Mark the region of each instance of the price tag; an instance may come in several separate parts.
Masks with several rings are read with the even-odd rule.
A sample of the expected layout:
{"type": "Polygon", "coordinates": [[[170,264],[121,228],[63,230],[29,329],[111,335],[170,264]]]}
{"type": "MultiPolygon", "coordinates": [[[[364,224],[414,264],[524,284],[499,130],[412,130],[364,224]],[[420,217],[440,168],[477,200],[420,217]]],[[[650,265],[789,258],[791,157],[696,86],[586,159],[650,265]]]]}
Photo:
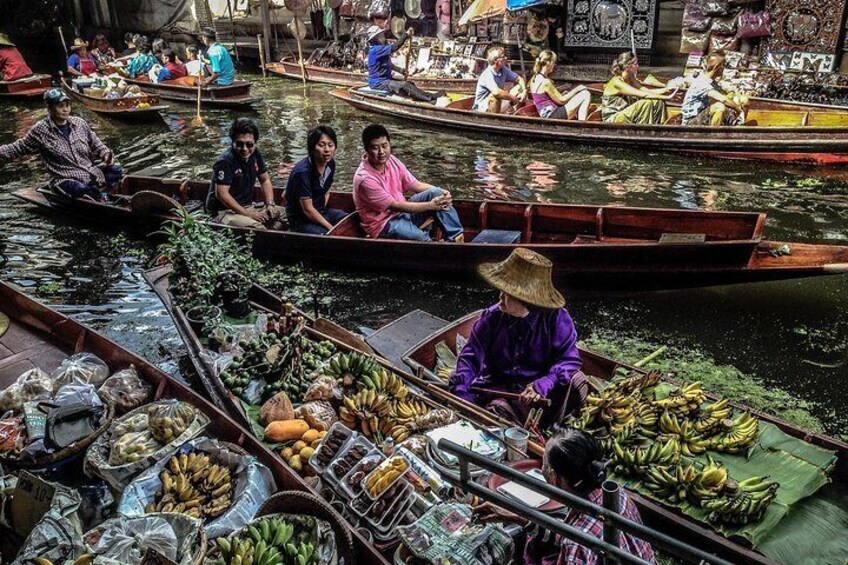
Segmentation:
{"type": "Polygon", "coordinates": [[[13,496],[11,508],[12,519],[15,532],[24,538],[28,536],[34,527],[41,519],[51,506],[55,491],[53,485],[26,471],[21,471],[13,496]]]}

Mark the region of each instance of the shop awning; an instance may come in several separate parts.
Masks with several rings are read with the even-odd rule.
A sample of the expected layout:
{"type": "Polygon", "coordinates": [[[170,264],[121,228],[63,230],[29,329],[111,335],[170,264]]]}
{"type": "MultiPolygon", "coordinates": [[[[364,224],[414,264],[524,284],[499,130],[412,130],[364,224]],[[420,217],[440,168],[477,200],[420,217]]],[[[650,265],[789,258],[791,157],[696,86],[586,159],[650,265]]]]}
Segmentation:
{"type": "Polygon", "coordinates": [[[484,19],[501,16],[506,10],[506,4],[507,0],[475,0],[473,2],[459,20],[459,25],[464,25],[484,19]]]}
{"type": "Polygon", "coordinates": [[[507,0],[507,7],[506,5],[508,11],[515,11],[541,5],[544,5],[548,3],[548,0],[507,0]]]}

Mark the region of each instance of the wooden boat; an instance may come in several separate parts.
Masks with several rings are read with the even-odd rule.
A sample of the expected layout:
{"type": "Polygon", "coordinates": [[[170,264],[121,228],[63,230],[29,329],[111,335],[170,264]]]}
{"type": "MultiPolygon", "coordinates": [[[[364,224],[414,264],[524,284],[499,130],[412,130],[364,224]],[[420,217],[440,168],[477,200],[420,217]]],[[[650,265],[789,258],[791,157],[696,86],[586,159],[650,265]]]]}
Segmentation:
{"type": "Polygon", "coordinates": [[[592,111],[588,121],[545,119],[538,116],[532,104],[523,107],[515,115],[479,113],[471,110],[473,98],[463,98],[443,107],[413,101],[396,96],[384,96],[355,89],[330,91],[332,96],[358,109],[434,125],[505,135],[514,135],[548,141],[559,141],[696,155],[719,158],[787,162],[821,165],[848,163],[848,113],[821,112],[816,110],[750,110],[746,125],[734,127],[617,124],[603,122],[598,111],[592,111]]]}
{"type": "Polygon", "coordinates": [[[40,98],[52,85],[52,76],[45,74],[33,74],[32,76],[14,81],[0,81],[0,98],[19,98],[24,99],[33,98],[40,98]]]}
{"type": "MultiPolygon", "coordinates": [[[[698,524],[674,510],[663,506],[635,492],[627,492],[633,498],[647,524],[702,548],[714,552],[734,563],[775,564],[771,559],[749,548],[745,547],[698,524]]],[[[404,356],[404,360],[420,378],[443,383],[434,372],[437,357],[436,345],[443,342],[455,352],[458,336],[468,337],[481,312],[475,312],[447,325],[442,329],[410,348],[404,356]]],[[[737,409],[749,411],[762,421],[773,424],[787,434],[836,453],[837,461],[831,476],[838,481],[845,482],[848,469],[848,443],[797,427],[768,414],[755,410],[736,402],[730,402],[737,409]]],[[[625,367],[630,371],[647,372],[581,348],[582,370],[592,377],[603,380],[610,380],[618,367],[625,367]]]]}
{"type": "MultiPolygon", "coordinates": [[[[345,87],[366,86],[368,81],[367,73],[305,64],[306,81],[345,87]]],[[[419,88],[430,91],[437,91],[442,90],[460,93],[473,93],[476,88],[476,79],[430,78],[413,76],[409,79],[416,84],[419,88]]],[[[287,57],[278,62],[266,64],[266,70],[274,75],[297,80],[301,80],[301,68],[298,62],[293,58],[287,57]]]]}
{"type": "Polygon", "coordinates": [[[102,115],[129,121],[139,121],[155,119],[160,119],[159,111],[168,109],[167,105],[160,104],[159,96],[153,95],[146,95],[138,97],[111,99],[98,98],[81,93],[72,86],[67,80],[63,79],[62,84],[63,88],[71,97],[75,101],[87,109],[102,115]]]}
{"type": "MultiPolygon", "coordinates": [[[[278,488],[282,490],[310,491],[305,482],[274,453],[224,413],[185,385],[168,376],[156,367],[100,334],[30,298],[6,283],[0,282],[0,310],[11,318],[11,327],[0,339],[0,387],[5,388],[24,371],[34,367],[39,367],[49,372],[70,354],[83,351],[95,354],[107,363],[113,371],[134,365],[142,379],[152,385],[156,399],[172,398],[190,403],[210,418],[211,422],[207,429],[207,433],[221,440],[238,446],[257,458],[272,471],[278,488]]],[[[385,559],[353,529],[349,528],[355,544],[356,561],[360,563],[388,563],[385,559]]]]}
{"type": "MultiPolygon", "coordinates": [[[[455,199],[454,205],[465,228],[466,244],[364,238],[356,213],[348,215],[326,237],[286,231],[255,231],[254,253],[272,259],[304,259],[362,269],[416,271],[430,274],[472,274],[481,262],[502,260],[518,245],[534,249],[552,259],[557,275],[572,286],[583,285],[636,288],[670,288],[797,278],[848,272],[848,246],[776,242],[763,239],[764,213],[720,212],[471,200],[455,199]],[[512,231],[518,243],[474,243],[474,239],[485,230],[512,231]],[[789,255],[776,251],[788,244],[789,255]]],[[[126,178],[118,191],[123,203],[107,204],[84,200],[58,201],[48,189],[31,188],[15,192],[15,196],[43,208],[60,210],[63,215],[75,215],[112,225],[154,227],[168,216],[135,215],[125,201],[141,190],[154,191],[186,201],[203,201],[209,186],[207,182],[190,182],[180,191],[180,181],[132,176],[126,178]]],[[[351,193],[331,192],[330,206],[352,212],[354,208],[351,193]]],[[[278,204],[284,201],[283,189],[274,189],[278,204]]],[[[248,228],[231,228],[212,223],[216,227],[243,232],[248,228]]]]}
{"type": "MultiPolygon", "coordinates": [[[[236,81],[232,84],[225,86],[210,85],[201,88],[201,104],[210,107],[220,107],[237,108],[250,106],[261,101],[260,99],[250,96],[251,83],[247,81],[236,81]]],[[[162,99],[177,101],[196,104],[197,96],[197,87],[192,85],[194,77],[154,83],[144,77],[130,78],[123,76],[123,80],[130,84],[138,85],[142,91],[157,95],[162,99]]]]}

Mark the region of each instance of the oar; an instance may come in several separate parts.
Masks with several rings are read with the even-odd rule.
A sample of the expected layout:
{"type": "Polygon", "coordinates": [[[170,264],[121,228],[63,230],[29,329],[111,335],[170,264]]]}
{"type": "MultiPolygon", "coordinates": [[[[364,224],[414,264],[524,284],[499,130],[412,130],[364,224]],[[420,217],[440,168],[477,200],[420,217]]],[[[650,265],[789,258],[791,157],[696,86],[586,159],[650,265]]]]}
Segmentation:
{"type": "Polygon", "coordinates": [[[409,39],[409,43],[407,49],[407,54],[405,63],[404,76],[405,81],[408,76],[409,68],[411,59],[412,51],[412,41],[413,31],[411,27],[408,31],[409,39]]]}
{"type": "Polygon", "coordinates": [[[261,34],[257,34],[258,50],[259,50],[260,62],[263,78],[266,78],[266,74],[265,57],[263,43],[261,34]]]}
{"type": "Polygon", "coordinates": [[[304,87],[306,87],[306,72],[305,65],[303,57],[302,52],[301,40],[299,32],[298,23],[300,23],[299,17],[296,14],[292,26],[292,31],[297,43],[298,57],[300,67],[301,71],[301,75],[304,87]]]}
{"type": "Polygon", "coordinates": [[[201,112],[202,81],[202,73],[199,73],[197,80],[198,87],[197,92],[197,112],[191,123],[192,127],[200,127],[204,124],[201,112]]]}

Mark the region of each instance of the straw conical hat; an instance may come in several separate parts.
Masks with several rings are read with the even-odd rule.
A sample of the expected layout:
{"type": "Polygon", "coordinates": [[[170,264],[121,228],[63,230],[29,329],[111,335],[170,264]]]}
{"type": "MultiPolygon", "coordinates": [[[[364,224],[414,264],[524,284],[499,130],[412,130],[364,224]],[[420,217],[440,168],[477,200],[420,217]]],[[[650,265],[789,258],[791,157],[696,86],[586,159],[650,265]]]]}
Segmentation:
{"type": "Polygon", "coordinates": [[[141,214],[165,214],[173,210],[181,207],[177,201],[163,194],[149,190],[141,190],[134,194],[130,200],[130,208],[134,213],[141,214]]]}
{"type": "Polygon", "coordinates": [[[9,36],[5,33],[0,33],[0,46],[9,46],[13,47],[16,45],[10,40],[9,36]]]}
{"type": "Polygon", "coordinates": [[[505,261],[497,263],[484,263],[478,267],[479,274],[493,287],[526,303],[545,308],[559,308],[565,305],[564,297],[554,287],[552,281],[552,264],[549,259],[531,250],[524,248],[516,248],[505,261]]]}

